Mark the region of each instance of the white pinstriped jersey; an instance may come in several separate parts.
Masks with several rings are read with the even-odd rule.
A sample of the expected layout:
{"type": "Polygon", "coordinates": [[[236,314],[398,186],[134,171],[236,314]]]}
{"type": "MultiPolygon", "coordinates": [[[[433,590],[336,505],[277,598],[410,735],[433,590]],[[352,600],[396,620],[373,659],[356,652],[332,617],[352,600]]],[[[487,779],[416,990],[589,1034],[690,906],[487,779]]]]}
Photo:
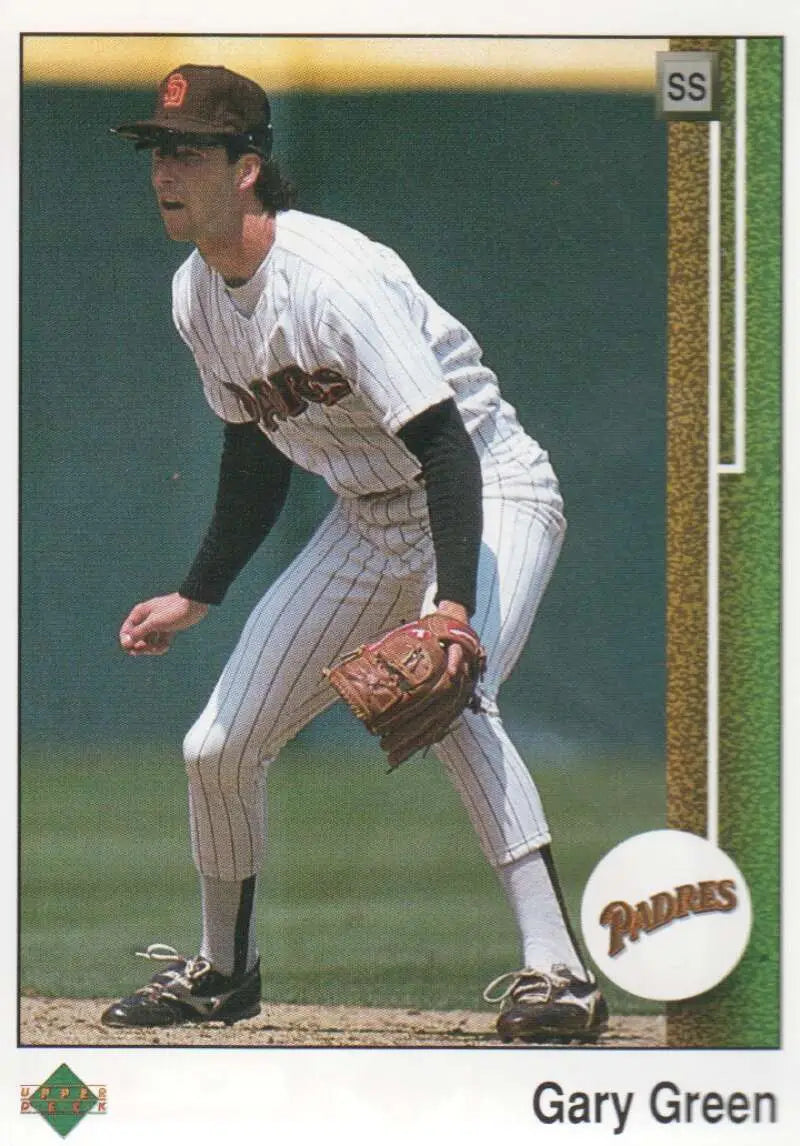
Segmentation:
{"type": "Polygon", "coordinates": [[[495,374],[481,362],[481,348],[467,329],[428,296],[396,253],[340,223],[294,210],[277,215],[275,241],[258,273],[253,311],[238,309],[235,295],[195,251],[177,271],[173,283],[173,317],[178,331],[194,355],[210,407],[227,422],[258,421],[273,443],[299,466],[322,476],[336,494],[349,499],[411,486],[420,471],[417,460],[396,436],[396,430],[425,410],[453,395],[488,475],[523,450],[530,457],[531,441],[522,433],[513,408],[501,398],[495,374]]]}

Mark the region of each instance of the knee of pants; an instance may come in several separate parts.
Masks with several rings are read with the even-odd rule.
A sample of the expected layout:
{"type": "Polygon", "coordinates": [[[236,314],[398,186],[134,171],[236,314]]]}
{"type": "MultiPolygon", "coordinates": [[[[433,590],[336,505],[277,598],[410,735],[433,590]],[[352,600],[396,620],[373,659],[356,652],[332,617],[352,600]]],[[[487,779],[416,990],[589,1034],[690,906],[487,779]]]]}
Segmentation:
{"type": "Polygon", "coordinates": [[[205,788],[213,786],[219,789],[240,790],[247,779],[256,775],[262,765],[258,748],[249,728],[239,734],[217,723],[207,724],[201,720],[197,721],[185,736],[183,744],[183,756],[189,780],[202,783],[205,788]]]}

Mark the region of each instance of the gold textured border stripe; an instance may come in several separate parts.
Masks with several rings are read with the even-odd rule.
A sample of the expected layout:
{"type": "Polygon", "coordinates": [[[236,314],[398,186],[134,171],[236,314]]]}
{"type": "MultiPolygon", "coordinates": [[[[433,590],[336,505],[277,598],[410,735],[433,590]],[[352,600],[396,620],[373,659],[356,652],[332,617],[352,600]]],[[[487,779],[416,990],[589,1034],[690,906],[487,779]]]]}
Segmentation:
{"type": "MultiPolygon", "coordinates": [[[[673,122],[668,125],[668,319],[667,438],[667,685],[666,689],[668,826],[706,837],[708,789],[707,759],[708,703],[708,578],[709,535],[708,466],[709,400],[709,124],[695,122],[673,122]]],[[[698,1045],[692,1007],[667,1004],[667,1043],[672,1046],[698,1045]]],[[[718,50],[718,41],[701,39],[671,41],[671,50],[718,50]]]]}
{"type": "Polygon", "coordinates": [[[668,280],[667,515],[667,754],[668,826],[706,836],[707,783],[707,616],[708,491],[707,486],[708,381],[708,125],[678,122],[669,124],[668,159],[669,229],[668,280]]]}

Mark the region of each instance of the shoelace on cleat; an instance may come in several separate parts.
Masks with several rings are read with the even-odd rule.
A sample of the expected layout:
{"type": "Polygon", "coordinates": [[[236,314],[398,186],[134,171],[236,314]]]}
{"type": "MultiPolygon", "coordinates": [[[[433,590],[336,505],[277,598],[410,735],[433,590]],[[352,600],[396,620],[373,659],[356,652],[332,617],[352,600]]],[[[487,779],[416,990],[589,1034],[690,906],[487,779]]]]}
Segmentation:
{"type": "Polygon", "coordinates": [[[174,961],[179,960],[186,961],[174,948],[169,945],[162,943],[151,943],[144,952],[140,951],[135,952],[136,956],[148,959],[154,961],[174,961]]]}
{"type": "Polygon", "coordinates": [[[195,983],[211,970],[211,964],[200,955],[187,960],[171,946],[161,943],[149,944],[145,952],[134,952],[137,956],[158,962],[183,962],[182,969],[166,970],[160,973],[164,978],[160,981],[151,981],[134,993],[154,999],[165,996],[180,999],[180,994],[174,994],[176,987],[190,994],[195,983]]]}
{"type": "Polygon", "coordinates": [[[483,992],[484,1001],[494,1004],[503,1003],[510,995],[517,1001],[532,998],[546,1003],[552,999],[555,993],[562,990],[570,985],[572,978],[559,975],[554,967],[551,973],[528,969],[504,973],[492,981],[483,992]],[[497,994],[493,993],[502,985],[502,990],[497,994]]]}

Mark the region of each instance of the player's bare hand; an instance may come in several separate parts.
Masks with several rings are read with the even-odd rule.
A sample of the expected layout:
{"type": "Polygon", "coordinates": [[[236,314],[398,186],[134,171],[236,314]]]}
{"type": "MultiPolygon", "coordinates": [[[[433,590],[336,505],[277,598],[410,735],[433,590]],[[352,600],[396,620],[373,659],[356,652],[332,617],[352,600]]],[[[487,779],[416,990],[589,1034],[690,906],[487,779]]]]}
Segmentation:
{"type": "MultiPolygon", "coordinates": [[[[445,613],[450,618],[469,626],[469,615],[465,607],[459,603],[445,600],[440,602],[437,607],[438,611],[445,613]]],[[[448,673],[452,680],[458,675],[464,663],[465,653],[460,645],[453,643],[448,647],[448,673]]]]}
{"type": "Polygon", "coordinates": [[[121,626],[119,637],[121,647],[130,655],[162,655],[168,651],[174,634],[190,627],[202,620],[208,612],[208,605],[190,600],[176,593],[153,598],[135,605],[121,626]]]}

